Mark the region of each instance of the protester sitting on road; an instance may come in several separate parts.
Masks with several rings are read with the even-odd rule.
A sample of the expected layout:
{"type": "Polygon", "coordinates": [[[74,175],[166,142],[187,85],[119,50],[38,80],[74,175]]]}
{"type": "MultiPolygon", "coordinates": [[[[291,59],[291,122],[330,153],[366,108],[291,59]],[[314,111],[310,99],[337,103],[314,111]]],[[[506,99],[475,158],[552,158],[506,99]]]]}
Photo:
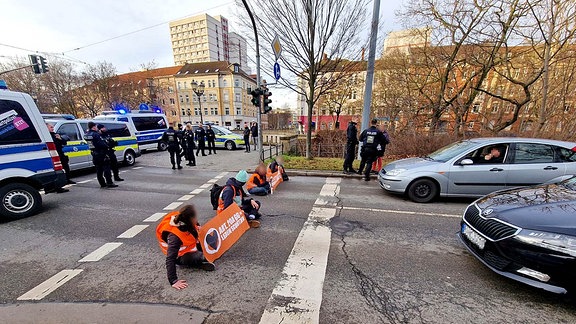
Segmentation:
{"type": "Polygon", "coordinates": [[[283,181],[288,181],[289,179],[288,175],[287,174],[283,165],[283,160],[282,156],[279,156],[272,160],[273,161],[269,164],[267,172],[270,177],[271,175],[279,170],[282,175],[283,181]]]}
{"type": "Polygon", "coordinates": [[[246,187],[249,193],[254,195],[265,196],[271,192],[270,183],[266,179],[266,168],[263,164],[259,164],[256,168],[254,173],[251,175],[246,184],[246,187]]]}
{"type": "Polygon", "coordinates": [[[163,253],[166,255],[166,267],[168,280],[171,286],[178,290],[183,289],[188,287],[186,280],[179,280],[176,271],[176,265],[188,267],[200,268],[207,271],[211,271],[215,270],[214,264],[205,260],[198,237],[198,232],[200,228],[197,217],[197,213],[193,205],[185,205],[177,212],[168,213],[156,228],[156,236],[163,253]]]}
{"type": "Polygon", "coordinates": [[[258,220],[261,216],[259,210],[261,206],[260,202],[250,198],[244,198],[246,195],[242,187],[243,187],[248,180],[248,173],[244,170],[240,170],[236,176],[227,180],[226,184],[222,190],[218,202],[217,213],[220,213],[235,202],[244,212],[250,226],[250,227],[255,228],[260,227],[260,223],[258,220]]]}

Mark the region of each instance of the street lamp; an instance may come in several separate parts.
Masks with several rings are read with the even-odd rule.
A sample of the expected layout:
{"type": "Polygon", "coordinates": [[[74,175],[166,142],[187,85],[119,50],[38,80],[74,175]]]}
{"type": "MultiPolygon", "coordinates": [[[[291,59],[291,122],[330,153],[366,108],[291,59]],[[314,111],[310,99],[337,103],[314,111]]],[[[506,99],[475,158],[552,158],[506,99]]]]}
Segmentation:
{"type": "Polygon", "coordinates": [[[201,102],[201,96],[203,95],[205,87],[204,83],[202,83],[198,84],[196,81],[192,81],[191,83],[192,89],[193,92],[197,95],[199,103],[199,109],[200,113],[201,125],[203,125],[203,120],[201,102]]]}

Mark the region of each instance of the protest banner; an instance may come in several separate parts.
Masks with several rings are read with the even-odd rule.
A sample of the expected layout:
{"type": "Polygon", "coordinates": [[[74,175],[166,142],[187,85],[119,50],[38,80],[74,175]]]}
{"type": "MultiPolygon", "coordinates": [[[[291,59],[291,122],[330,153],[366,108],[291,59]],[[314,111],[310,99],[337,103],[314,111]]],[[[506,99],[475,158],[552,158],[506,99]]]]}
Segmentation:
{"type": "Polygon", "coordinates": [[[280,168],[276,172],[271,174],[270,176],[270,180],[269,180],[272,191],[274,191],[276,188],[283,180],[282,174],[280,168]]]}
{"type": "Polygon", "coordinates": [[[203,225],[200,230],[198,238],[202,246],[205,258],[211,262],[221,257],[250,227],[242,211],[237,204],[232,204],[227,208],[203,225]]]}

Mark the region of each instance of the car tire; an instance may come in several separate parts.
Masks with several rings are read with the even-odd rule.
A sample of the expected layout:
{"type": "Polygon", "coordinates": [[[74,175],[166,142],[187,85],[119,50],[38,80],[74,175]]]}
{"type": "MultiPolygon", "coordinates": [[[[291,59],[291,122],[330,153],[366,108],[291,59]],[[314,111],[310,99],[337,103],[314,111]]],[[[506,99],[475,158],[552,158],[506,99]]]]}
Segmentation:
{"type": "Polygon", "coordinates": [[[236,148],[236,146],[234,142],[232,141],[226,141],[225,144],[225,148],[228,150],[235,150],[236,148]]]}
{"type": "Polygon", "coordinates": [[[412,182],[407,190],[408,198],[413,201],[419,203],[426,203],[430,202],[435,199],[438,194],[439,190],[438,186],[436,182],[430,179],[422,178],[424,179],[418,179],[412,182]]]}
{"type": "Polygon", "coordinates": [[[168,144],[166,142],[162,141],[161,140],[158,144],[158,150],[161,151],[166,151],[168,147],[168,144]]]}
{"type": "Polygon", "coordinates": [[[42,198],[38,190],[28,184],[22,183],[11,183],[4,186],[0,189],[0,215],[4,218],[14,220],[31,216],[38,212],[42,205],[42,198]]]}
{"type": "Polygon", "coordinates": [[[124,156],[124,164],[127,166],[132,166],[134,165],[136,160],[136,156],[134,152],[132,151],[127,151],[124,156]]]}

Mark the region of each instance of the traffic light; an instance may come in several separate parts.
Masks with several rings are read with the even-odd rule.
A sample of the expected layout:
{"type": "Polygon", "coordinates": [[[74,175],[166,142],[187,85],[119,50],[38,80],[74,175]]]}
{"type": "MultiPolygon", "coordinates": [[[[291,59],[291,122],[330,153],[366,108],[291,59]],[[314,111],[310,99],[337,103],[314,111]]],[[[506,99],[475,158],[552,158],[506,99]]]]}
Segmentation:
{"type": "Polygon", "coordinates": [[[41,56],[38,56],[39,58],[41,70],[42,73],[47,73],[49,71],[48,64],[45,58],[41,56]]]}
{"type": "Polygon", "coordinates": [[[262,96],[263,94],[263,113],[265,113],[265,114],[271,111],[272,109],[273,108],[269,105],[272,101],[272,100],[268,98],[273,94],[266,88],[264,88],[263,91],[262,96]]]}
{"type": "Polygon", "coordinates": [[[38,60],[38,56],[34,55],[29,55],[29,58],[32,69],[35,74],[41,74],[40,66],[38,60]]]}
{"type": "Polygon", "coordinates": [[[252,90],[251,93],[252,97],[253,97],[251,101],[254,106],[259,107],[260,107],[260,97],[262,94],[262,90],[258,88],[259,89],[252,90]]]}

